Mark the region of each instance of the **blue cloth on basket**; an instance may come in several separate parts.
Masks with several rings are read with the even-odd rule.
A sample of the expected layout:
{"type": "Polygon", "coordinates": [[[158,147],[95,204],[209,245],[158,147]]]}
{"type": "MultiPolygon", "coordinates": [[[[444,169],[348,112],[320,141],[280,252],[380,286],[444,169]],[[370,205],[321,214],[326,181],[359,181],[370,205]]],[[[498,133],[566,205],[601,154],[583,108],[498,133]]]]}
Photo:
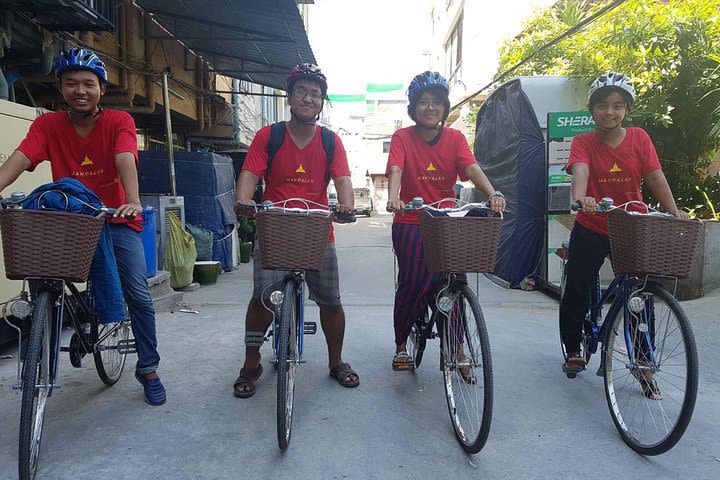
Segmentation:
{"type": "MultiPolygon", "coordinates": [[[[100,323],[108,323],[121,321],[125,320],[125,310],[119,273],[113,247],[109,225],[105,223],[101,232],[97,248],[91,266],[90,277],[91,295],[94,301],[94,306],[100,323]]],[[[28,209],[57,211],[77,214],[98,215],[105,206],[96,194],[76,179],[64,177],[54,182],[42,185],[31,192],[23,202],[23,208],[28,209]]]]}

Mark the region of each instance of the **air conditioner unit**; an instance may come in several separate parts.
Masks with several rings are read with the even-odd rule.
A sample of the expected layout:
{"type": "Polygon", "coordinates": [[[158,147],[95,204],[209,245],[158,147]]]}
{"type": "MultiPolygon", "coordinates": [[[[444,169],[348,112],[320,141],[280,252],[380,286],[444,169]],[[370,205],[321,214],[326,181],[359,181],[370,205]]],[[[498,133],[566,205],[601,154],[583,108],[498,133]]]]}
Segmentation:
{"type": "Polygon", "coordinates": [[[185,226],[184,197],[180,196],[152,195],[140,195],[142,206],[155,208],[158,212],[156,219],[156,234],[159,238],[158,247],[158,268],[162,270],[165,250],[169,244],[170,236],[170,231],[168,215],[173,212],[180,220],[184,230],[185,226]]]}

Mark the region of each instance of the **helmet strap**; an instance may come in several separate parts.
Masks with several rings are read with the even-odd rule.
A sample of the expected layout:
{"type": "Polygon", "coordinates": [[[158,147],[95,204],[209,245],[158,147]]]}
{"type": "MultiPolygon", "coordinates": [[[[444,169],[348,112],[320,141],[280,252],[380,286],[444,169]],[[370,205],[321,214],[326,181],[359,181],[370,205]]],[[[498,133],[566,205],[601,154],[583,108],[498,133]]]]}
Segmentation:
{"type": "Polygon", "coordinates": [[[89,117],[95,119],[103,112],[103,108],[99,105],[97,105],[96,110],[91,113],[86,113],[80,112],[68,106],[68,114],[73,115],[79,116],[83,120],[89,117]]]}

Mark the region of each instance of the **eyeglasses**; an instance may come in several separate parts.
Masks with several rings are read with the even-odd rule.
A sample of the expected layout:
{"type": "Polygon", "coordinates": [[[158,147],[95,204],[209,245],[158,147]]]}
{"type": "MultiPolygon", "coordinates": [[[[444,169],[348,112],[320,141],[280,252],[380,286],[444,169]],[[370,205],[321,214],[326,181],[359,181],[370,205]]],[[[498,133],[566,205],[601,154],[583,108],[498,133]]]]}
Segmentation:
{"type": "Polygon", "coordinates": [[[444,106],[443,102],[436,101],[423,99],[418,102],[418,107],[423,108],[421,109],[436,108],[443,108],[444,106]]]}
{"type": "Polygon", "coordinates": [[[321,93],[317,91],[309,91],[304,88],[300,87],[293,90],[293,94],[296,98],[301,100],[309,96],[311,100],[315,102],[319,102],[323,97],[321,93]]]}

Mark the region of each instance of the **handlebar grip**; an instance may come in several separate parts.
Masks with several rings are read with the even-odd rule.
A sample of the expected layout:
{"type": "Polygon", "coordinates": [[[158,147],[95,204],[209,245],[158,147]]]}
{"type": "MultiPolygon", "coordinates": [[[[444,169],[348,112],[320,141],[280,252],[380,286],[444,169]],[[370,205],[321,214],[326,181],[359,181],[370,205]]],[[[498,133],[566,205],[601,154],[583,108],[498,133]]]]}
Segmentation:
{"type": "Polygon", "coordinates": [[[340,220],[340,221],[348,223],[352,223],[356,222],[357,218],[354,214],[343,214],[335,213],[335,216],[336,220],[340,220]]]}
{"type": "Polygon", "coordinates": [[[576,211],[574,212],[580,211],[582,210],[582,206],[580,202],[578,201],[576,201],[571,204],[571,211],[576,211]]]}

